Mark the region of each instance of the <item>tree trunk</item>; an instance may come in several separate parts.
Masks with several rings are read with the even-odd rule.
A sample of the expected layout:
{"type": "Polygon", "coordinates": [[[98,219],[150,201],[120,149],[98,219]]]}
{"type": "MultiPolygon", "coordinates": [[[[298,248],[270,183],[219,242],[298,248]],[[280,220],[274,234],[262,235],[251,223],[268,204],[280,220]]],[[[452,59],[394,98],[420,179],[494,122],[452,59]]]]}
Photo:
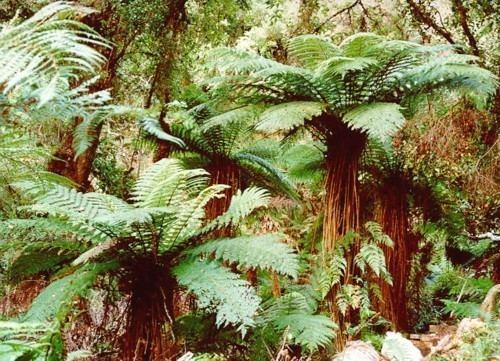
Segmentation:
{"type": "Polygon", "coordinates": [[[130,298],[127,310],[126,326],[121,356],[123,361],[158,361],[171,359],[178,351],[171,332],[174,320],[174,291],[177,287],[177,283],[171,274],[168,260],[164,263],[151,257],[140,257],[125,265],[127,272],[122,282],[125,286],[125,291],[130,294],[130,298]]]}
{"type": "MultiPolygon", "coordinates": [[[[86,191],[90,189],[90,180],[89,178],[99,143],[99,139],[102,128],[102,124],[97,125],[93,130],[93,140],[90,147],[77,158],[73,146],[73,132],[76,127],[82,120],[77,118],[74,122],[74,127],[70,127],[63,136],[62,143],[54,155],[55,159],[50,160],[47,166],[47,170],[54,173],[62,175],[72,180],[79,185],[82,191],[86,191]]],[[[119,63],[129,45],[136,36],[132,35],[123,40],[122,48],[118,51],[117,49],[106,50],[104,54],[108,59],[106,66],[106,76],[102,78],[96,83],[91,86],[89,91],[93,92],[111,88],[116,77],[119,63]]],[[[97,31],[101,30],[102,35],[117,41],[114,35],[122,33],[117,24],[113,24],[111,32],[102,25],[107,24],[113,16],[113,10],[110,6],[100,12],[96,12],[83,19],[83,22],[92,28],[97,31]]]]}
{"type": "MultiPolygon", "coordinates": [[[[350,231],[358,232],[360,228],[360,199],[358,178],[360,158],[366,143],[366,136],[350,129],[341,121],[332,119],[329,125],[332,134],[327,143],[325,192],[324,209],[323,238],[322,244],[325,256],[334,251],[338,241],[350,231]]],[[[343,317],[340,313],[336,304],[336,294],[338,290],[338,285],[330,291],[328,299],[330,311],[334,320],[340,326],[334,343],[338,352],[345,347],[346,340],[345,329],[345,322],[350,319],[349,313],[343,317]]],[[[345,275],[342,281],[343,284],[350,283],[354,270],[353,258],[359,249],[359,244],[356,240],[345,255],[347,263],[345,275]]]]}
{"type": "Polygon", "coordinates": [[[96,155],[99,141],[98,140],[102,128],[102,124],[99,124],[94,130],[94,135],[95,139],[87,150],[77,158],[73,146],[73,130],[82,121],[78,118],[74,123],[75,125],[65,132],[61,144],[54,154],[54,158],[50,160],[47,166],[48,171],[61,175],[70,179],[80,186],[81,191],[86,191],[90,189],[90,174],[93,162],[96,155]]]}
{"type": "Polygon", "coordinates": [[[358,180],[360,157],[366,143],[366,136],[358,132],[351,130],[343,124],[340,124],[333,132],[336,136],[331,138],[327,145],[325,193],[324,208],[323,239],[323,251],[330,254],[334,249],[337,241],[349,231],[357,232],[360,227],[360,207],[359,184],[358,180]]]}
{"type": "Polygon", "coordinates": [[[383,246],[384,252],[388,269],[392,276],[393,282],[392,286],[383,280],[377,278],[377,282],[381,292],[381,300],[375,299],[374,304],[375,309],[385,318],[390,321],[397,330],[404,331],[408,329],[408,318],[406,286],[409,276],[411,258],[416,250],[416,243],[409,230],[408,188],[403,180],[396,176],[387,180],[379,190],[378,197],[378,205],[376,209],[375,217],[377,221],[382,226],[383,230],[394,242],[394,247],[383,246]]]}
{"type": "MultiPolygon", "coordinates": [[[[211,176],[210,180],[210,184],[224,184],[230,186],[224,192],[224,197],[218,198],[212,198],[206,206],[205,211],[207,220],[213,220],[227,211],[231,202],[232,197],[240,187],[240,172],[238,168],[227,160],[221,158],[213,161],[207,169],[211,176]]],[[[233,230],[230,226],[226,228],[214,231],[213,235],[216,237],[229,237],[233,235],[233,230]]]]}
{"type": "Polygon", "coordinates": [[[217,184],[224,184],[230,187],[224,191],[224,197],[211,199],[206,208],[206,216],[208,220],[212,220],[226,212],[228,210],[232,197],[240,187],[240,170],[233,164],[224,159],[218,159],[213,161],[211,165],[207,169],[211,176],[210,181],[210,185],[217,184]]]}

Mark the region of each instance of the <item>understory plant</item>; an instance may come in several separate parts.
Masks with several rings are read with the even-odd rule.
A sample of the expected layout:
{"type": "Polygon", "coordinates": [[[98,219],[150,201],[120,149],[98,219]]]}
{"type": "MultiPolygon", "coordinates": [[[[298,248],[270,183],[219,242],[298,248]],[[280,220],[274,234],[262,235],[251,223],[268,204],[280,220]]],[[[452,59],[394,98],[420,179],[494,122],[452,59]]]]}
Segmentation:
{"type": "Polygon", "coordinates": [[[36,218],[8,221],[2,226],[17,234],[40,229],[60,231],[70,234],[85,250],[72,261],[35,300],[22,321],[49,321],[55,317],[62,322],[73,297],[85,295],[87,289],[91,288],[97,276],[105,274],[116,280],[122,293],[128,295],[125,320],[125,331],[121,356],[123,360],[161,359],[166,356],[170,331],[175,320],[173,299],[175,290],[181,287],[196,296],[199,309],[215,313],[217,327],[234,326],[244,335],[247,329],[252,326],[261,300],[248,282],[242,279],[237,271],[252,268],[268,270],[293,278],[297,276],[298,262],[293,250],[280,241],[281,235],[269,234],[218,239],[210,239],[214,231],[221,228],[235,227],[254,210],[265,206],[269,199],[268,193],[262,189],[251,187],[234,195],[227,211],[209,222],[205,220],[205,205],[215,197],[221,197],[227,186],[220,184],[209,185],[209,174],[201,169],[185,169],[178,160],[164,159],[154,164],[138,180],[132,190],[132,204],[110,195],[99,193],[81,193],[71,188],[55,184],[24,182],[17,185],[35,197],[35,202],[24,210],[36,218]]]}

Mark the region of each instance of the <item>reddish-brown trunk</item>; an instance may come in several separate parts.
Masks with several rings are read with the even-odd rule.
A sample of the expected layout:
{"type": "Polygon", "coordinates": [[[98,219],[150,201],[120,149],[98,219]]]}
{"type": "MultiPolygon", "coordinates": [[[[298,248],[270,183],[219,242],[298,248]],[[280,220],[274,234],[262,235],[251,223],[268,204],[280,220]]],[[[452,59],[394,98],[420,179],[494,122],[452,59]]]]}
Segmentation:
{"type": "Polygon", "coordinates": [[[87,150],[83,154],[78,157],[76,157],[73,145],[73,134],[72,130],[80,123],[80,119],[75,121],[75,126],[65,132],[60,146],[54,154],[54,158],[50,160],[47,166],[48,171],[64,176],[70,179],[80,186],[81,190],[86,191],[90,189],[90,174],[93,162],[97,153],[98,139],[103,124],[98,125],[94,130],[95,139],[87,150]]]}
{"type": "MultiPolygon", "coordinates": [[[[325,190],[323,232],[323,251],[330,254],[335,248],[336,242],[350,231],[358,232],[360,227],[360,198],[358,177],[360,157],[366,143],[366,136],[350,129],[342,123],[339,123],[333,132],[334,135],[328,143],[328,147],[326,159],[326,173],[325,190]]],[[[352,272],[352,265],[348,270],[352,272]]]]}
{"type": "Polygon", "coordinates": [[[168,264],[156,263],[153,257],[135,260],[126,267],[129,272],[124,281],[126,287],[125,291],[131,295],[127,311],[127,320],[121,359],[125,361],[158,361],[171,359],[177,351],[171,335],[173,324],[174,307],[173,303],[174,295],[174,290],[177,286],[175,280],[170,274],[168,264]]]}
{"type": "MultiPolygon", "coordinates": [[[[206,206],[206,216],[208,220],[212,220],[226,212],[228,210],[232,197],[240,187],[240,174],[239,170],[235,165],[224,159],[218,159],[213,161],[208,170],[211,176],[210,180],[210,184],[224,184],[230,186],[224,192],[224,197],[212,199],[206,206]]],[[[232,233],[230,229],[226,229],[218,236],[228,236],[232,233]]]]}
{"type": "Polygon", "coordinates": [[[384,185],[379,189],[378,200],[378,205],[376,209],[376,219],[381,225],[384,232],[394,241],[394,247],[384,247],[384,252],[388,269],[392,276],[393,286],[382,280],[377,281],[381,291],[381,300],[375,299],[374,304],[375,309],[385,318],[390,321],[397,330],[408,330],[408,317],[406,287],[409,276],[411,258],[416,249],[415,239],[409,231],[408,189],[404,181],[396,177],[386,181],[384,185]]]}
{"type": "MultiPolygon", "coordinates": [[[[76,127],[82,120],[77,118],[74,122],[74,127],[70,127],[63,136],[61,144],[54,155],[55,158],[50,161],[47,167],[48,171],[62,175],[72,180],[79,185],[81,190],[86,191],[90,189],[90,180],[89,178],[99,143],[100,134],[102,129],[102,123],[96,126],[93,130],[93,140],[90,147],[81,155],[77,157],[72,146],[73,142],[73,132],[76,127]]],[[[119,51],[114,48],[110,50],[106,49],[103,52],[108,59],[105,69],[107,75],[90,87],[90,92],[94,92],[112,88],[117,73],[119,62],[123,57],[127,48],[136,35],[133,35],[123,40],[123,46],[119,51]]],[[[83,19],[84,23],[98,31],[103,29],[103,36],[110,38],[116,41],[115,37],[121,38],[116,34],[122,34],[122,31],[118,28],[117,24],[113,24],[110,31],[106,32],[107,28],[101,29],[102,25],[108,22],[113,16],[113,10],[108,7],[100,12],[96,12],[83,19]]]]}
{"type": "MultiPolygon", "coordinates": [[[[327,145],[326,170],[323,233],[323,252],[327,254],[333,252],[338,241],[350,231],[358,232],[360,227],[360,200],[358,176],[360,157],[366,143],[366,136],[350,129],[342,122],[332,119],[329,126],[332,130],[332,135],[327,145]]],[[[329,293],[329,307],[333,318],[339,325],[340,329],[334,342],[338,351],[344,347],[346,342],[344,321],[349,319],[349,315],[341,316],[335,301],[337,290],[336,286],[329,293]]],[[[359,248],[359,244],[355,242],[346,254],[347,264],[346,273],[342,282],[350,283],[354,270],[353,257],[359,248]]]]}

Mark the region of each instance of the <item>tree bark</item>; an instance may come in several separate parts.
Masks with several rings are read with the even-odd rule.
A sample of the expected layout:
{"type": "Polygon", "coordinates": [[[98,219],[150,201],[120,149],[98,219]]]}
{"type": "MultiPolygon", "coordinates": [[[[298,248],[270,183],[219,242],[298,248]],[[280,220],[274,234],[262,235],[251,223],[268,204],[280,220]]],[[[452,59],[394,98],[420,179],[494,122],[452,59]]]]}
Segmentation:
{"type": "MultiPolygon", "coordinates": [[[[358,175],[361,155],[366,143],[366,135],[350,129],[341,121],[333,118],[326,120],[332,135],[327,142],[326,169],[323,232],[323,251],[325,255],[333,252],[339,240],[349,232],[359,232],[360,226],[360,215],[361,211],[358,175]]],[[[345,333],[345,322],[350,320],[350,314],[341,315],[336,304],[336,295],[338,291],[338,286],[329,291],[328,300],[329,308],[333,319],[340,327],[334,342],[337,351],[341,351],[345,346],[347,340],[345,333]]],[[[342,283],[347,284],[351,282],[354,271],[354,256],[359,249],[359,240],[356,240],[345,254],[347,265],[342,283]]]]}
{"type": "Polygon", "coordinates": [[[409,230],[408,188],[404,180],[396,175],[385,180],[384,184],[378,189],[378,204],[375,215],[376,220],[382,226],[383,230],[394,242],[394,247],[383,247],[388,269],[392,276],[392,286],[382,279],[376,279],[381,292],[381,299],[374,299],[374,308],[385,318],[390,321],[397,330],[404,331],[408,330],[408,315],[406,286],[408,282],[411,258],[417,249],[417,242],[409,230]]]}
{"type": "MultiPolygon", "coordinates": [[[[221,158],[212,161],[207,170],[211,174],[210,183],[211,185],[216,184],[224,184],[230,187],[224,191],[224,197],[211,199],[205,208],[206,212],[206,218],[209,220],[213,220],[227,211],[231,202],[232,197],[241,186],[240,181],[241,174],[237,166],[225,159],[221,158]]],[[[231,236],[233,232],[231,228],[216,231],[216,236],[231,236]]]]}
{"type": "Polygon", "coordinates": [[[456,9],[463,32],[468,41],[470,47],[472,52],[476,56],[480,56],[480,52],[478,47],[477,42],[468,24],[467,10],[461,0],[452,0],[454,9],[456,9]]]}
{"type": "MultiPolygon", "coordinates": [[[[48,171],[62,175],[72,180],[77,183],[82,191],[88,191],[90,188],[90,180],[89,178],[99,143],[99,139],[102,128],[102,124],[98,124],[93,130],[94,136],[91,146],[84,153],[77,157],[72,145],[73,143],[73,132],[76,127],[81,121],[81,119],[76,119],[73,126],[65,132],[60,146],[54,154],[54,159],[48,162],[47,169],[48,171]]],[[[136,34],[131,34],[127,39],[123,40],[122,48],[118,51],[116,49],[106,50],[105,55],[109,58],[106,67],[106,76],[89,88],[89,92],[93,92],[112,88],[117,73],[119,62],[123,57],[127,48],[131,43],[136,34]]],[[[101,27],[111,21],[113,14],[113,9],[109,6],[101,12],[93,13],[82,21],[97,31],[102,30],[101,27]]],[[[108,35],[105,31],[100,31],[103,35],[116,41],[113,35],[120,33],[119,26],[116,23],[108,35]]]]}

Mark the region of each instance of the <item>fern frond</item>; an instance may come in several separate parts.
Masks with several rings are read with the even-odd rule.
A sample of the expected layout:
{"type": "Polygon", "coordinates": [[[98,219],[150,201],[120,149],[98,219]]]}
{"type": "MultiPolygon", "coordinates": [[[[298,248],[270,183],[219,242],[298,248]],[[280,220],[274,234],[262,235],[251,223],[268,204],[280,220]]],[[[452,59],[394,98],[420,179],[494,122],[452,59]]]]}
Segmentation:
{"type": "Polygon", "coordinates": [[[377,222],[369,221],[364,224],[364,228],[368,231],[371,236],[372,240],[376,243],[380,245],[391,247],[395,246],[392,240],[388,235],[384,233],[382,226],[378,223],[377,222]]]}
{"type": "Polygon", "coordinates": [[[286,330],[295,343],[300,345],[305,348],[310,352],[315,352],[321,347],[325,347],[331,344],[332,339],[335,337],[337,326],[329,317],[322,315],[290,314],[278,318],[275,322],[276,327],[283,330],[286,330]]]}
{"type": "Polygon", "coordinates": [[[391,279],[386,267],[386,262],[384,253],[381,248],[374,244],[366,244],[361,247],[359,253],[355,257],[355,263],[358,268],[364,273],[366,270],[366,265],[374,272],[377,277],[381,277],[389,283],[391,284],[391,279]]]}
{"type": "Polygon", "coordinates": [[[325,110],[326,106],[320,102],[302,101],[295,101],[272,106],[266,109],[260,116],[260,120],[256,127],[257,130],[272,133],[278,131],[286,131],[303,125],[306,121],[310,120],[314,117],[318,116],[325,110]]]}
{"type": "Polygon", "coordinates": [[[268,189],[282,193],[295,200],[299,199],[299,197],[295,186],[286,174],[272,164],[272,163],[265,159],[247,152],[239,152],[232,155],[232,159],[235,160],[245,174],[246,174],[254,181],[265,185],[268,189]]]}
{"type": "Polygon", "coordinates": [[[105,252],[113,248],[119,244],[119,239],[113,238],[100,243],[97,245],[80,254],[77,258],[73,260],[71,264],[74,266],[78,266],[87,263],[91,260],[101,255],[105,252]]]}
{"type": "Polygon", "coordinates": [[[405,119],[400,110],[400,106],[393,103],[371,103],[369,104],[359,106],[350,111],[345,114],[343,119],[348,125],[354,129],[359,129],[369,134],[372,137],[384,141],[394,134],[404,123],[405,119]]]}
{"type": "Polygon", "coordinates": [[[352,57],[358,57],[371,56],[378,51],[377,45],[383,43],[385,39],[381,36],[371,33],[367,33],[361,32],[350,36],[344,39],[339,46],[341,51],[345,56],[352,57]]]}
{"type": "Polygon", "coordinates": [[[138,120],[139,127],[149,134],[157,138],[174,144],[180,147],[185,147],[185,144],[183,140],[168,133],[164,131],[159,122],[157,118],[149,117],[140,117],[138,120]]]}
{"type": "Polygon", "coordinates": [[[366,69],[372,67],[377,64],[377,60],[372,58],[356,57],[334,56],[324,61],[318,65],[315,69],[315,76],[323,81],[334,78],[335,76],[339,76],[343,78],[347,72],[354,71],[361,71],[366,69]]]}
{"type": "Polygon", "coordinates": [[[161,250],[169,250],[182,244],[182,243],[199,234],[205,217],[205,206],[211,199],[224,196],[223,191],[228,187],[225,185],[218,185],[216,184],[203,189],[196,197],[186,202],[177,204],[176,215],[170,222],[162,225],[163,231],[161,235],[160,246],[161,250]]]}
{"type": "Polygon", "coordinates": [[[254,122],[258,115],[260,111],[260,107],[253,105],[249,105],[241,107],[235,108],[224,112],[207,119],[202,125],[201,130],[203,132],[211,128],[218,126],[226,126],[232,124],[234,124],[239,127],[244,126],[248,126],[254,122]]]}
{"type": "MultiPolygon", "coordinates": [[[[36,199],[36,205],[44,206],[49,208],[53,208],[55,212],[65,214],[71,216],[78,214],[88,220],[92,220],[96,217],[109,214],[109,211],[100,200],[96,193],[89,195],[79,192],[75,189],[62,186],[56,184],[52,186],[50,190],[36,199]]],[[[104,197],[109,198],[109,196],[104,197]]]]}
{"type": "Polygon", "coordinates": [[[273,67],[281,66],[281,64],[272,60],[267,59],[256,54],[236,49],[226,48],[217,48],[209,52],[206,64],[209,68],[214,69],[223,74],[228,73],[233,74],[237,74],[254,72],[273,67]]]}
{"type": "Polygon", "coordinates": [[[362,299],[363,297],[362,293],[362,289],[358,285],[350,284],[343,284],[340,288],[336,296],[336,303],[339,309],[344,316],[349,308],[351,308],[355,310],[360,308],[362,299]]]}
{"type": "Polygon", "coordinates": [[[57,332],[54,326],[48,323],[36,322],[26,322],[0,321],[0,357],[4,360],[38,360],[43,355],[47,355],[50,347],[50,337],[57,332]]]}
{"type": "Polygon", "coordinates": [[[18,25],[3,27],[0,33],[0,49],[2,49],[0,59],[0,67],[2,71],[0,75],[0,83],[4,94],[20,89],[28,89],[32,87],[38,91],[40,106],[55,96],[61,83],[67,82],[69,78],[79,78],[79,73],[87,74],[96,72],[99,66],[104,63],[105,59],[93,46],[109,47],[108,42],[99,36],[90,28],[81,23],[59,16],[63,14],[78,12],[88,13],[89,9],[66,2],[55,2],[46,6],[29,19],[18,25]]]}
{"type": "Polygon", "coordinates": [[[193,262],[184,262],[174,268],[174,273],[180,285],[184,286],[189,291],[197,296],[197,303],[200,308],[210,312],[216,312],[216,322],[217,326],[222,327],[228,325],[238,325],[238,330],[245,334],[247,328],[253,326],[254,322],[253,318],[257,311],[260,301],[253,288],[245,281],[235,274],[213,262],[195,261],[193,262]]]}
{"type": "Polygon", "coordinates": [[[154,164],[143,173],[134,186],[132,190],[133,199],[139,207],[164,207],[173,204],[179,204],[187,199],[186,195],[195,194],[202,189],[208,184],[208,173],[202,169],[186,170],[178,159],[161,159],[154,164]]]}
{"type": "Polygon", "coordinates": [[[281,332],[287,332],[288,336],[293,342],[302,346],[310,352],[315,352],[318,348],[328,346],[335,335],[335,332],[338,327],[329,317],[321,315],[313,315],[314,309],[312,309],[310,304],[305,296],[298,292],[290,292],[274,300],[264,308],[261,318],[261,322],[272,324],[275,329],[281,332]]]}
{"type": "Polygon", "coordinates": [[[70,308],[71,303],[77,295],[83,296],[89,288],[94,282],[99,273],[109,268],[111,265],[92,265],[78,270],[71,274],[53,282],[48,286],[35,298],[26,314],[21,318],[26,322],[41,322],[52,321],[55,317],[62,319],[70,308]]]}
{"type": "Polygon", "coordinates": [[[199,233],[206,233],[216,229],[220,229],[232,226],[236,226],[244,219],[254,211],[259,208],[265,207],[269,203],[270,197],[269,193],[264,189],[256,187],[249,187],[243,191],[239,190],[237,192],[231,199],[230,205],[227,211],[223,214],[207,224],[199,233]]]}
{"type": "Polygon", "coordinates": [[[307,68],[313,68],[321,62],[339,54],[339,49],[328,40],[320,36],[314,35],[302,35],[291,39],[288,44],[287,49],[292,60],[296,61],[301,65],[307,68]]]}
{"type": "Polygon", "coordinates": [[[295,278],[297,277],[299,265],[297,256],[294,250],[281,241],[282,236],[274,234],[268,234],[260,236],[246,236],[216,240],[208,242],[189,251],[189,254],[196,255],[205,254],[232,264],[237,264],[247,269],[256,268],[273,271],[277,273],[295,278]]]}

